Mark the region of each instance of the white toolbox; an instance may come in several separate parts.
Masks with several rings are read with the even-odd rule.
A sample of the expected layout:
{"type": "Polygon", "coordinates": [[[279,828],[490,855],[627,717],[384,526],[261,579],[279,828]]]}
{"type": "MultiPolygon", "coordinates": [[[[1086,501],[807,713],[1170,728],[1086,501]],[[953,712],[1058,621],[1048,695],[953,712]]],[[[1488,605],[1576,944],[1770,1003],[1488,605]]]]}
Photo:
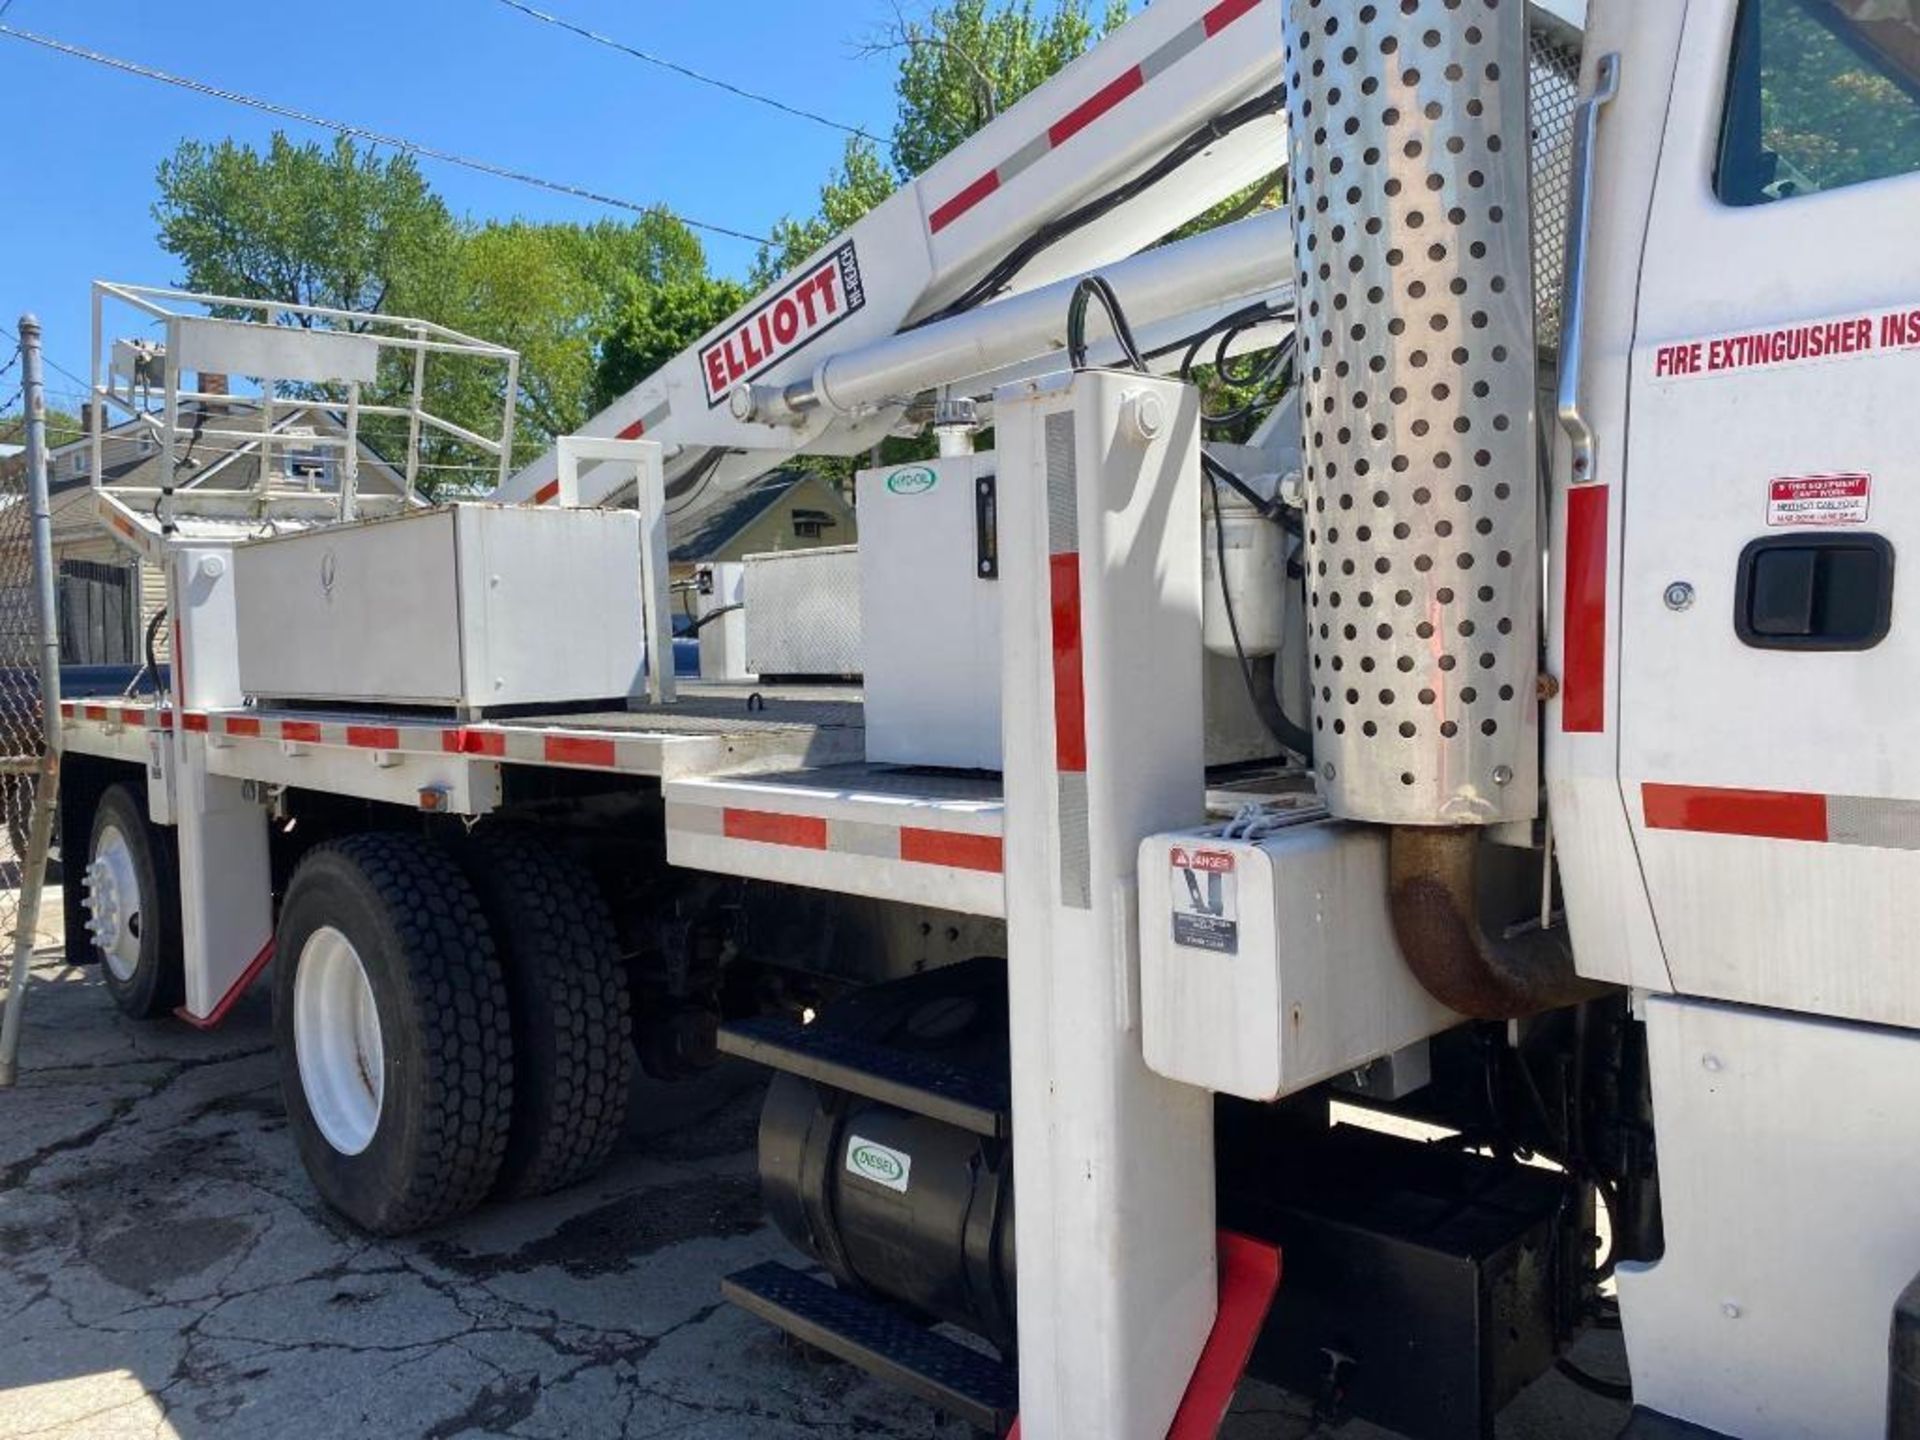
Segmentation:
{"type": "Polygon", "coordinates": [[[859,674],[861,662],[860,554],[856,546],[832,546],[744,556],[746,672],[761,677],[850,678],[859,674]]]}
{"type": "Polygon", "coordinates": [[[646,663],[638,514],[630,511],[462,504],[248,543],[234,550],[240,686],[249,698],[416,705],[477,713],[514,707],[618,701],[644,693],[646,663]]]}
{"type": "Polygon", "coordinates": [[[1387,831],[1321,819],[1294,821],[1256,841],[1224,839],[1220,827],[1147,837],[1140,849],[1141,1010],[1145,1059],[1152,1070],[1171,1079],[1252,1100],[1271,1101],[1393,1054],[1460,1023],[1460,1018],[1426,993],[1400,956],[1388,912],[1387,831]]]}

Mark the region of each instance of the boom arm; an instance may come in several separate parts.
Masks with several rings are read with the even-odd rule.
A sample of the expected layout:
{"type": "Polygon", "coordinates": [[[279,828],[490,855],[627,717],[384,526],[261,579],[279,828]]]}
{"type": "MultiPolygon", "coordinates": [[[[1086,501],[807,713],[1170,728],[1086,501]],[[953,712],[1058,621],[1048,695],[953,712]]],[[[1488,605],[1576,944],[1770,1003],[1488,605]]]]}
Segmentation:
{"type": "MultiPolygon", "coordinates": [[[[666,446],[668,506],[677,526],[798,452],[858,455],[895,430],[918,394],[941,386],[963,395],[1025,362],[1050,361],[1060,348],[1064,296],[1050,326],[988,324],[996,339],[989,351],[957,345],[948,371],[923,332],[920,363],[892,378],[867,364],[857,387],[829,379],[829,366],[912,329],[967,315],[976,325],[998,296],[1015,296],[1121,261],[1279,167],[1285,155],[1280,0],[1160,0],[885,201],[799,268],[582,427],[585,436],[656,439],[666,446]],[[753,402],[791,391],[822,402],[791,409],[753,402]]],[[[1189,330],[1280,287],[1287,275],[1289,246],[1283,223],[1268,219],[1238,236],[1239,269],[1207,279],[1218,250],[1188,251],[1162,305],[1122,297],[1141,326],[1192,318],[1189,330]],[[1250,247],[1265,247],[1249,270],[1250,247]]],[[[501,485],[496,500],[542,502],[555,493],[556,461],[551,451],[501,485]]]]}

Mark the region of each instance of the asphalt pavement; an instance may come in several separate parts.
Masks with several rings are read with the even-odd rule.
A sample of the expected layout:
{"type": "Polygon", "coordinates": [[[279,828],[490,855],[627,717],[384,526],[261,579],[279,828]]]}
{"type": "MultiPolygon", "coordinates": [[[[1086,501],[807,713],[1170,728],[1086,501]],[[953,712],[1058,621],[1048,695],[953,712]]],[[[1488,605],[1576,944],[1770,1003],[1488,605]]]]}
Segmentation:
{"type": "MultiPolygon", "coordinates": [[[[693,1085],[642,1085],[625,1143],[601,1177],[559,1196],[490,1209],[408,1240],[371,1240],[326,1211],[305,1181],[281,1112],[263,986],[215,1033],[121,1019],[91,969],[67,966],[52,943],[36,959],[19,1088],[0,1094],[0,1440],[303,1440],[303,1436],[443,1440],[474,1436],[731,1440],[972,1440],[965,1426],[782,1337],[718,1299],[719,1277],[761,1260],[793,1257],[762,1216],[752,1162],[762,1077],[729,1065],[693,1085]]],[[[1549,1374],[1518,1400],[1500,1423],[1501,1440],[1612,1440],[1626,1413],[1549,1374]]],[[[1318,1425],[1305,1401],[1257,1384],[1242,1391],[1226,1440],[1392,1440],[1361,1422],[1318,1425]]],[[[1618,1337],[1592,1336],[1579,1353],[1593,1371],[1620,1374],[1618,1337]]]]}

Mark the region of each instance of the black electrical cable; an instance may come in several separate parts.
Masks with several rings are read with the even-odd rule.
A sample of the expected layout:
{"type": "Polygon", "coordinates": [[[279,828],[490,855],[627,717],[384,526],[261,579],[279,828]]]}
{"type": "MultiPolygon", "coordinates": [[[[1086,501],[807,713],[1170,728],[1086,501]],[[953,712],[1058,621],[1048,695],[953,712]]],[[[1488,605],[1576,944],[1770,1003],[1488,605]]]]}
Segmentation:
{"type": "Polygon", "coordinates": [[[167,620],[169,612],[167,607],[161,606],[151,618],[146,628],[144,640],[144,656],[147,674],[151,679],[155,692],[164,695],[167,689],[162,683],[157,652],[157,643],[160,630],[167,620]]]}
{"type": "Polygon", "coordinates": [[[1242,105],[1213,117],[1138,175],[1036,230],[951,303],[916,324],[914,328],[969,311],[1000,293],[1040,254],[1071,234],[1133,200],[1226,137],[1249,123],[1281,111],[1285,104],[1285,87],[1276,86],[1242,105]]]}
{"type": "Polygon", "coordinates": [[[1067,347],[1070,366],[1076,371],[1087,369],[1086,316],[1091,302],[1097,299],[1105,312],[1125,359],[1132,368],[1145,373],[1149,368],[1140,350],[1124,311],[1110,283],[1102,276],[1094,275],[1081,280],[1075,289],[1069,307],[1067,330],[1067,347]]]}

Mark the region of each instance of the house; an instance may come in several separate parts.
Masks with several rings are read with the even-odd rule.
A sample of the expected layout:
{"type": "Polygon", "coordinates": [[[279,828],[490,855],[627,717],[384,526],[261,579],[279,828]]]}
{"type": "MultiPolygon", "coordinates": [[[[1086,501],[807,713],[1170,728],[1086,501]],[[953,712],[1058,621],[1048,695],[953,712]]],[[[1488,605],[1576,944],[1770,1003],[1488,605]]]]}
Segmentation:
{"type": "Polygon", "coordinates": [[[727,502],[703,513],[693,531],[677,538],[670,552],[671,576],[676,581],[690,578],[696,565],[739,560],[751,554],[857,543],[856,513],[830,479],[812,471],[782,469],[761,477],[741,490],[727,502]]]}
{"type": "MultiPolygon", "coordinates": [[[[91,492],[92,443],[86,438],[59,447],[49,454],[49,483],[63,664],[135,664],[144,659],[147,626],[166,605],[166,584],[157,566],[137,560],[98,520],[91,492]]],[[[200,402],[182,407],[179,488],[246,494],[260,481],[260,442],[204,435],[202,431],[241,431],[260,426],[260,407],[239,397],[223,402],[200,402]]],[[[288,408],[276,403],[271,479],[277,489],[304,486],[319,494],[338,493],[342,447],[308,442],[327,437],[344,440],[344,420],[321,404],[288,408]]],[[[26,521],[24,456],[0,459],[0,617],[24,608],[6,601],[16,587],[31,595],[30,539],[26,521]]],[[[103,439],[103,482],[109,489],[140,490],[159,486],[164,461],[157,438],[143,421],[129,420],[106,430],[103,439]]],[[[359,445],[358,489],[362,494],[399,496],[405,492],[404,476],[362,441],[359,445]]],[[[21,626],[0,619],[0,645],[10,652],[19,648],[21,626]]],[[[211,394],[225,391],[221,377],[202,375],[200,383],[211,394]]],[[[152,509],[152,497],[130,498],[135,509],[152,509]]],[[[156,652],[165,655],[165,626],[156,635],[156,652]]]]}

